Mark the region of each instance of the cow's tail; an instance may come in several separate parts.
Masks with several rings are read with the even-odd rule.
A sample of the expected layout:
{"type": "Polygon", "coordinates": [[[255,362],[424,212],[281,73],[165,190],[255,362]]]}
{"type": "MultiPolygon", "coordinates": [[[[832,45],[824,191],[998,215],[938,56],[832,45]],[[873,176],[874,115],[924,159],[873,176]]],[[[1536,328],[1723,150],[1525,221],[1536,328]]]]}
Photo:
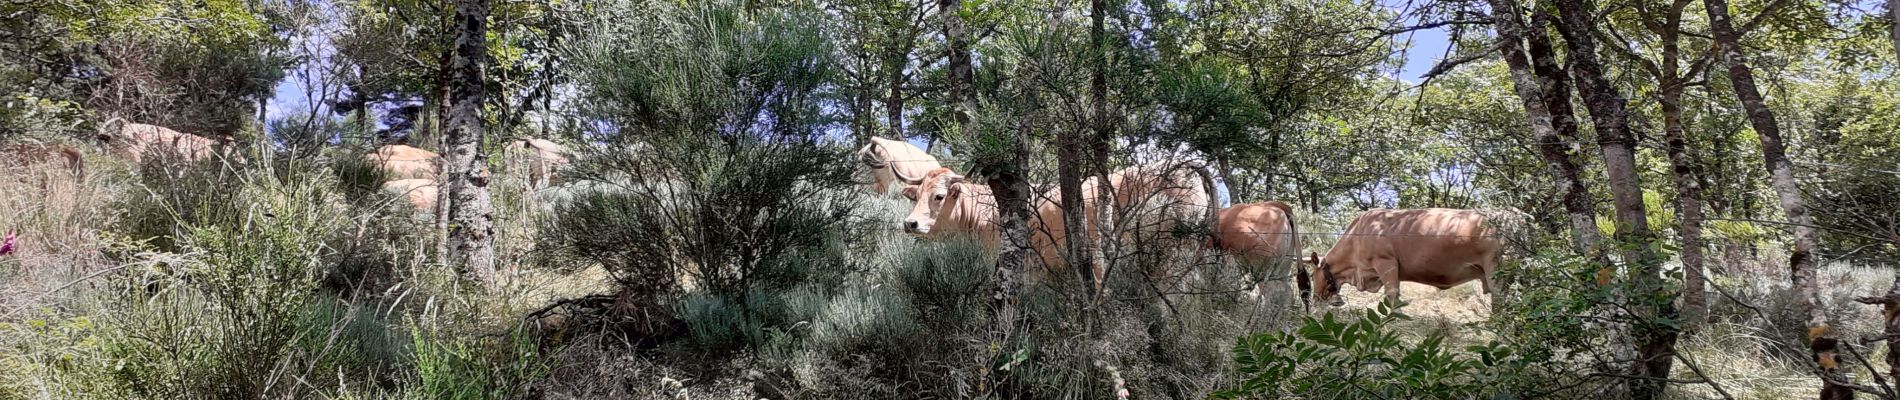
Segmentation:
{"type": "Polygon", "coordinates": [[[1288,265],[1293,269],[1303,309],[1310,309],[1311,282],[1310,277],[1298,256],[1302,249],[1299,243],[1300,234],[1294,212],[1291,206],[1281,201],[1271,201],[1266,204],[1281,209],[1287,224],[1287,245],[1284,257],[1290,259],[1288,265]]]}
{"type": "Polygon", "coordinates": [[[1213,173],[1206,163],[1199,160],[1188,161],[1185,166],[1198,174],[1207,196],[1207,201],[1201,226],[1212,235],[1218,238],[1217,225],[1218,214],[1221,207],[1218,192],[1213,173]]]}

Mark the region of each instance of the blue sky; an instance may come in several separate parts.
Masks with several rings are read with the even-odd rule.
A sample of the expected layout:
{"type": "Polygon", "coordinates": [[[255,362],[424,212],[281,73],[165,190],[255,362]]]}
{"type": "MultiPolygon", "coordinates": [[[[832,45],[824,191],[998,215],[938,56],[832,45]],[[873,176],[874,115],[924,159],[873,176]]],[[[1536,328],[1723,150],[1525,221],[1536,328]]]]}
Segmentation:
{"type": "Polygon", "coordinates": [[[1405,63],[1401,68],[1398,78],[1410,82],[1417,82],[1425,72],[1429,71],[1443,55],[1449,43],[1449,35],[1447,31],[1435,29],[1414,32],[1398,38],[1402,43],[1409,39],[1411,46],[1405,53],[1405,63]]]}

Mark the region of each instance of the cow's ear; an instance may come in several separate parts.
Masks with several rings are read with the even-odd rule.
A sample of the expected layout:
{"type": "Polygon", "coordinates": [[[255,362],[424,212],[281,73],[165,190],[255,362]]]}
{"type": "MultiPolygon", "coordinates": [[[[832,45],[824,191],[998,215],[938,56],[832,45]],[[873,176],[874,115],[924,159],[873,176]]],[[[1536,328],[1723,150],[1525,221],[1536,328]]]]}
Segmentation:
{"type": "Polygon", "coordinates": [[[913,201],[918,200],[919,185],[908,185],[903,188],[902,192],[905,197],[913,201]]]}
{"type": "Polygon", "coordinates": [[[1319,257],[1316,252],[1310,252],[1309,262],[1315,265],[1319,265],[1320,263],[1319,257]]]}

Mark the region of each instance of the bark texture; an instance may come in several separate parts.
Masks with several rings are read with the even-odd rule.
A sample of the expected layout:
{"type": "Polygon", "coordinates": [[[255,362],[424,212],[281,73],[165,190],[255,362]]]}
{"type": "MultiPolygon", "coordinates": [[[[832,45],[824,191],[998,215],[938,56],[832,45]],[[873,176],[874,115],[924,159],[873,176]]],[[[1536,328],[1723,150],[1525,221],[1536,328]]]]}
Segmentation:
{"type": "MultiPolygon", "coordinates": [[[[1565,144],[1566,136],[1574,138],[1576,126],[1569,114],[1568,88],[1560,75],[1548,80],[1541,79],[1531,61],[1536,54],[1526,51],[1526,36],[1540,36],[1544,51],[1549,52],[1548,36],[1542,31],[1531,32],[1523,19],[1521,7],[1516,0],[1488,0],[1494,12],[1497,43],[1509,69],[1515,91],[1525,109],[1541,155],[1549,169],[1560,179],[1554,182],[1556,191],[1562,194],[1562,201],[1569,223],[1573,248],[1580,254],[1595,254],[1594,247],[1599,240],[1595,224],[1595,215],[1589,201],[1589,193],[1580,167],[1574,159],[1569,146],[1565,144]],[[1553,106],[1562,107],[1568,134],[1561,134],[1553,106]],[[1546,99],[1548,95],[1562,99],[1546,99]]],[[[1553,60],[1540,60],[1555,65],[1553,60]]],[[[1545,57],[1553,57],[1546,52],[1545,57]]]]}
{"type": "MultiPolygon", "coordinates": [[[[1649,227],[1635,160],[1635,141],[1627,122],[1627,102],[1609,79],[1604,66],[1597,56],[1597,45],[1594,39],[1594,9],[1580,0],[1556,0],[1555,4],[1558,14],[1557,27],[1569,50],[1567,57],[1568,66],[1589,111],[1598,136],[1599,148],[1606,170],[1615,213],[1617,247],[1621,252],[1634,289],[1628,298],[1637,317],[1649,321],[1676,318],[1673,303],[1665,296],[1660,274],[1660,261],[1649,248],[1655,238],[1649,227]]],[[[1676,329],[1666,324],[1644,323],[1634,329],[1638,359],[1633,363],[1631,375],[1641,377],[1630,382],[1631,398],[1652,399],[1662,395],[1674,360],[1673,348],[1678,335],[1676,329]]]]}
{"type": "Polygon", "coordinates": [[[458,0],[455,4],[454,21],[457,31],[444,84],[448,92],[448,112],[443,151],[444,169],[443,195],[449,223],[446,240],[447,261],[461,272],[485,283],[493,284],[495,271],[493,214],[488,185],[487,157],[481,149],[485,134],[481,112],[483,100],[483,66],[488,60],[485,41],[486,23],[489,7],[487,0],[458,0]]]}
{"type": "MultiPolygon", "coordinates": [[[[1094,134],[1088,143],[1091,172],[1097,181],[1096,193],[1086,195],[1095,196],[1095,221],[1100,237],[1089,237],[1085,243],[1088,254],[1088,269],[1104,273],[1094,279],[1104,279],[1110,267],[1107,263],[1109,251],[1119,236],[1115,232],[1116,208],[1113,184],[1109,178],[1109,152],[1114,130],[1114,116],[1110,115],[1107,81],[1108,57],[1107,59],[1106,0],[1091,0],[1091,37],[1094,61],[1090,76],[1091,126],[1094,134]]],[[[1095,298],[1100,299],[1107,285],[1102,282],[1092,282],[1097,290],[1095,298]]]]}
{"type": "MultiPolygon", "coordinates": [[[[1795,179],[1793,168],[1786,154],[1786,146],[1773,111],[1766,105],[1755,81],[1753,72],[1739,44],[1740,35],[1730,17],[1727,0],[1704,0],[1716,51],[1726,70],[1733,91],[1742,104],[1748,121],[1759,137],[1764,164],[1770,175],[1770,183],[1781,209],[1790,223],[1793,236],[1793,248],[1790,253],[1791,282],[1797,298],[1797,306],[1806,316],[1807,337],[1811,342],[1827,336],[1829,328],[1818,292],[1813,254],[1816,246],[1816,233],[1795,179]]],[[[1827,381],[1822,390],[1827,393],[1837,385],[1827,381]]]]}

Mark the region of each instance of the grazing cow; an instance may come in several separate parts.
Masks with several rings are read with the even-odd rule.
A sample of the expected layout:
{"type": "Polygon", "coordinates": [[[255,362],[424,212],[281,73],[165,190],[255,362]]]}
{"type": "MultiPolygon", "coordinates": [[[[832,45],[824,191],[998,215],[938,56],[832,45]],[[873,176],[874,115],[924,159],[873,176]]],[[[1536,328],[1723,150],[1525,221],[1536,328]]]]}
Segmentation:
{"type": "Polygon", "coordinates": [[[403,197],[420,212],[432,212],[435,208],[438,194],[436,182],[431,179],[413,178],[388,181],[382,185],[382,191],[391,195],[403,197]]]}
{"type": "Polygon", "coordinates": [[[439,172],[440,157],[436,153],[418,148],[400,144],[393,144],[383,146],[365,156],[366,160],[386,172],[389,180],[416,179],[435,179],[439,172]]]}
{"type": "Polygon", "coordinates": [[[153,156],[161,154],[167,154],[179,157],[184,161],[193,162],[209,158],[213,156],[232,156],[231,149],[235,139],[227,135],[215,140],[154,125],[135,123],[122,123],[116,131],[109,129],[97,137],[112,151],[125,157],[136,163],[153,156]]]}
{"type": "Polygon", "coordinates": [[[1291,207],[1285,203],[1276,201],[1258,203],[1239,204],[1222,209],[1217,217],[1210,245],[1236,257],[1242,264],[1251,268],[1296,260],[1299,249],[1297,228],[1291,207]]]}
{"type": "Polygon", "coordinates": [[[1316,265],[1310,284],[1314,299],[1336,305],[1344,303],[1338,296],[1341,283],[1349,283],[1363,291],[1372,292],[1384,291],[1388,300],[1398,300],[1400,281],[1409,281],[1445,289],[1475,280],[1479,281],[1484,295],[1493,291],[1490,277],[1497,269],[1506,244],[1500,232],[1511,232],[1522,220],[1521,213],[1431,208],[1427,209],[1375,209],[1367,211],[1352,222],[1334,246],[1322,257],[1312,254],[1311,262],[1316,265]]]}
{"type": "Polygon", "coordinates": [[[923,150],[905,141],[872,137],[871,142],[863,147],[858,153],[861,162],[871,169],[872,181],[866,185],[868,191],[877,194],[889,194],[891,190],[921,183],[931,171],[942,168],[939,162],[923,150]]]}
{"type": "Polygon", "coordinates": [[[548,187],[555,184],[556,172],[570,162],[564,147],[554,142],[545,139],[533,138],[512,140],[506,149],[511,152],[518,151],[523,153],[520,173],[526,178],[530,189],[538,189],[548,187]]]}
{"type": "MultiPolygon", "coordinates": [[[[972,236],[994,247],[1000,240],[997,222],[998,211],[991,189],[986,185],[972,183],[946,168],[939,168],[926,173],[918,184],[906,187],[904,193],[916,202],[904,222],[905,231],[921,237],[934,239],[949,236],[972,236]]],[[[1150,197],[1161,197],[1164,210],[1184,208],[1189,212],[1200,211],[1211,218],[1213,213],[1206,201],[1214,196],[1206,191],[1211,188],[1211,174],[1197,164],[1190,164],[1187,169],[1200,174],[1201,180],[1181,179],[1187,175],[1153,164],[1123,169],[1109,176],[1120,208],[1155,204],[1150,197]]],[[[1030,245],[1045,269],[1054,274],[1066,272],[1066,263],[1060,250],[1068,237],[1064,224],[1059,190],[1052,190],[1032,200],[1036,212],[1028,222],[1030,245]]],[[[1085,227],[1090,235],[1099,235],[1095,212],[1098,178],[1083,182],[1083,193],[1092,194],[1083,199],[1085,227]]],[[[1163,226],[1125,220],[1121,226],[1134,226],[1145,231],[1163,226]]],[[[1094,271],[1099,283],[1105,271],[1094,271]]],[[[1162,215],[1178,215],[1182,212],[1163,212],[1162,215]]]]}

